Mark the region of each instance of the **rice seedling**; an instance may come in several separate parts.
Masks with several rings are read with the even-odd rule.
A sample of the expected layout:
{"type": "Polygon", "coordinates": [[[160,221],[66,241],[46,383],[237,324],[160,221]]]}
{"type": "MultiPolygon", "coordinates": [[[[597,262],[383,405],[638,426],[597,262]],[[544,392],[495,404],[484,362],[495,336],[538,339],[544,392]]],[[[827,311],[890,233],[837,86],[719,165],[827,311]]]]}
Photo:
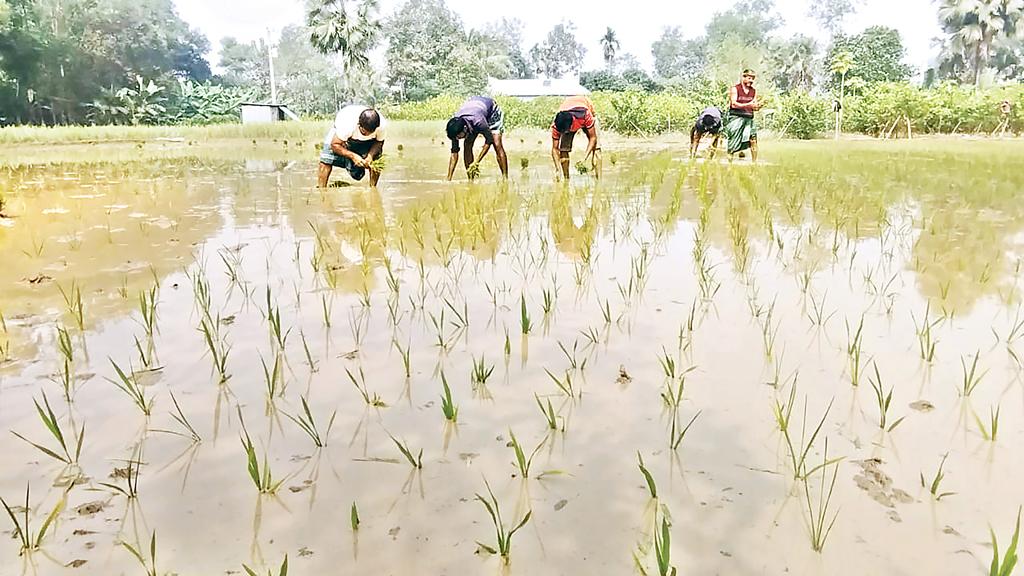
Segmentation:
{"type": "Polygon", "coordinates": [[[423,469],[422,461],[423,449],[419,450],[418,454],[414,458],[412,450],[409,448],[408,444],[400,441],[393,436],[389,434],[389,436],[405,459],[416,469],[423,469]]]}
{"type": "Polygon", "coordinates": [[[381,173],[385,170],[388,163],[388,159],[383,154],[378,157],[370,162],[369,163],[370,169],[376,172],[381,173]]]}
{"type": "Polygon", "coordinates": [[[1018,340],[1024,335],[1024,318],[1021,317],[1021,307],[1018,305],[1012,324],[1005,337],[1000,337],[1000,336],[993,326],[992,331],[998,341],[1003,341],[1007,346],[1011,345],[1018,340]]]}
{"type": "Polygon", "coordinates": [[[44,390],[43,395],[45,410],[39,404],[37,400],[33,400],[38,416],[60,447],[60,451],[52,450],[29,440],[17,432],[12,431],[13,435],[34,447],[48,456],[68,465],[74,465],[78,463],[84,440],[85,427],[83,423],[78,432],[73,454],[69,448],[69,444],[57,418],[52,410],[44,390]]]}
{"type": "Polygon", "coordinates": [[[264,358],[260,355],[261,363],[265,379],[265,385],[268,401],[273,402],[275,398],[284,397],[285,386],[283,373],[282,358],[280,352],[275,352],[273,365],[269,367],[264,358]]]}
{"type": "Polygon", "coordinates": [[[594,346],[600,343],[600,336],[596,329],[592,327],[588,327],[587,330],[581,330],[580,333],[586,340],[586,346],[594,346]]]}
{"type": "Polygon", "coordinates": [[[911,314],[912,318],[915,324],[919,346],[919,352],[922,360],[930,363],[934,361],[937,343],[932,332],[942,321],[941,317],[930,321],[930,300],[927,305],[922,321],[918,322],[912,311],[911,314]]]}
{"type": "Polygon", "coordinates": [[[158,576],[156,561],[156,553],[157,539],[155,529],[151,537],[149,551],[149,555],[148,559],[144,557],[140,550],[126,542],[121,541],[121,544],[142,566],[146,572],[146,576],[158,576]]]}
{"type": "Polygon", "coordinates": [[[154,398],[147,399],[141,386],[138,381],[135,371],[130,364],[128,374],[111,359],[108,359],[116,372],[117,379],[106,378],[108,381],[114,384],[129,397],[145,416],[150,417],[154,401],[154,398]]]}
{"type": "Polygon", "coordinates": [[[937,470],[930,483],[926,483],[923,473],[920,474],[920,478],[921,486],[928,489],[933,498],[937,501],[949,496],[955,495],[955,492],[941,492],[941,484],[945,477],[944,468],[945,463],[948,457],[948,452],[943,457],[937,470]]]}
{"type": "Polygon", "coordinates": [[[990,528],[990,534],[993,550],[993,558],[990,567],[990,576],[1011,576],[1018,561],[1017,550],[1019,540],[1021,513],[1021,509],[1019,506],[1014,532],[1009,546],[1006,550],[1002,561],[999,557],[999,548],[997,539],[994,529],[990,528]]]}
{"type": "Polygon", "coordinates": [[[281,322],[280,309],[278,306],[273,306],[272,301],[272,292],[269,285],[266,290],[266,319],[272,341],[277,345],[279,350],[283,350],[291,330],[283,330],[281,322]]]}
{"type": "Polygon", "coordinates": [[[516,437],[511,429],[509,429],[510,442],[507,444],[513,449],[515,460],[514,464],[519,473],[520,477],[524,479],[528,479],[533,460],[537,453],[542,449],[546,442],[546,437],[533,451],[528,458],[527,457],[516,437]]]}
{"type": "Polygon", "coordinates": [[[676,576],[677,572],[677,568],[671,565],[671,547],[670,526],[667,518],[662,515],[661,522],[661,531],[655,530],[655,536],[654,543],[655,555],[658,567],[659,576],[676,576]]]}
{"type": "Polygon", "coordinates": [[[337,412],[336,410],[332,413],[325,431],[322,436],[311,413],[306,396],[300,396],[302,411],[298,416],[294,416],[285,412],[285,416],[294,422],[313,442],[317,449],[325,447],[336,418],[337,412]]]}
{"type": "Polygon", "coordinates": [[[977,387],[987,372],[977,373],[977,366],[980,355],[980,350],[975,355],[969,370],[964,358],[961,358],[962,370],[962,386],[960,392],[963,397],[970,397],[973,392],[977,387]]]}
{"type": "Polygon", "coordinates": [[[509,331],[507,327],[505,327],[504,332],[504,353],[506,358],[511,355],[511,343],[510,338],[509,331]]]}
{"type": "Polygon", "coordinates": [[[321,294],[321,307],[323,323],[325,328],[329,329],[332,327],[331,318],[331,314],[333,307],[333,298],[329,299],[326,294],[321,294]]]}
{"type": "Polygon", "coordinates": [[[525,295],[521,296],[520,323],[522,334],[526,335],[530,334],[533,328],[533,324],[531,321],[525,300],[525,295]]]}
{"type": "Polygon", "coordinates": [[[58,283],[58,288],[65,303],[67,312],[71,316],[79,330],[84,330],[84,306],[80,287],[76,281],[72,281],[70,286],[67,291],[58,283]]]}
{"type": "Polygon", "coordinates": [[[441,371],[441,377],[443,389],[443,394],[441,398],[442,402],[442,411],[446,420],[453,423],[457,422],[459,409],[452,399],[451,390],[443,371],[441,371]]]}
{"type": "Polygon", "coordinates": [[[673,451],[677,451],[689,430],[700,416],[703,411],[698,411],[685,427],[680,430],[677,430],[677,418],[673,415],[672,422],[672,427],[670,433],[670,446],[673,451]]]}
{"type": "Polygon", "coordinates": [[[445,297],[444,302],[448,309],[451,310],[455,317],[455,319],[448,322],[457,330],[467,329],[469,325],[468,302],[464,302],[462,310],[459,310],[445,297]]]}
{"type": "Polygon", "coordinates": [[[811,298],[812,309],[809,314],[809,318],[814,326],[824,328],[829,321],[834,317],[837,312],[835,311],[829,314],[826,314],[825,309],[827,297],[826,293],[819,303],[812,293],[811,298]]]}
{"type": "Polygon", "coordinates": [[[481,356],[479,360],[474,359],[471,377],[474,384],[485,385],[495,369],[494,365],[488,366],[486,365],[484,356],[481,356]]]}
{"type": "Polygon", "coordinates": [[[862,362],[864,315],[862,315],[856,331],[851,337],[851,332],[849,322],[846,325],[848,339],[847,354],[849,360],[851,384],[856,388],[859,384],[863,369],[862,362]]]}
{"type": "Polygon", "coordinates": [[[478,162],[472,162],[467,168],[467,177],[471,180],[475,180],[480,176],[481,170],[478,162]]]}
{"type": "Polygon", "coordinates": [[[26,484],[25,499],[22,509],[22,517],[21,519],[1,496],[0,502],[9,516],[13,525],[13,537],[20,542],[19,556],[39,549],[48,531],[64,508],[66,501],[66,492],[61,498],[47,516],[37,532],[33,534],[30,524],[30,485],[26,484]]]}
{"type": "Polygon", "coordinates": [[[550,378],[563,393],[570,398],[574,398],[576,395],[571,376],[571,372],[567,371],[565,372],[565,376],[562,380],[556,376],[545,367],[545,371],[550,378]]]}
{"type": "Polygon", "coordinates": [[[876,402],[879,412],[879,428],[891,432],[900,424],[904,421],[905,416],[898,419],[887,427],[889,410],[890,410],[893,392],[891,385],[887,392],[883,389],[883,384],[877,364],[873,363],[874,378],[868,377],[875,395],[876,402]]]}
{"type": "Polygon", "coordinates": [[[502,518],[499,504],[485,478],[485,484],[488,494],[488,499],[477,493],[475,498],[484,505],[494,526],[497,540],[495,548],[477,541],[478,546],[490,554],[499,554],[506,566],[510,560],[511,544],[514,534],[528,523],[532,515],[532,510],[527,512],[519,522],[511,529],[506,528],[502,518]]]}
{"type": "MultiPolygon", "coordinates": [[[[774,410],[777,423],[786,443],[795,479],[803,479],[817,471],[817,467],[807,471],[806,467],[807,457],[823,427],[835,400],[831,401],[819,422],[811,434],[807,437],[807,399],[805,398],[799,443],[794,444],[794,438],[791,432],[792,424],[791,416],[796,394],[796,384],[794,379],[788,403],[780,404],[777,400],[774,410]]],[[[830,464],[842,459],[826,462],[830,464]]]]}
{"type": "MultiPolygon", "coordinates": [[[[287,576],[288,572],[288,558],[287,553],[278,571],[278,576],[287,576]]],[[[254,570],[247,565],[243,564],[243,568],[248,576],[260,576],[254,570]]],[[[274,576],[272,571],[268,569],[267,576],[274,576]]]]}
{"type": "Polygon", "coordinates": [[[549,315],[553,309],[554,306],[555,296],[552,291],[545,287],[542,291],[542,309],[545,316],[549,315]]]}
{"type": "Polygon", "coordinates": [[[397,340],[393,340],[393,344],[398,351],[401,357],[404,369],[405,378],[407,379],[411,377],[411,361],[410,354],[411,342],[408,342],[404,350],[397,340]]]}
{"type": "Polygon", "coordinates": [[[353,531],[358,531],[361,521],[359,515],[357,506],[355,502],[353,502],[350,511],[350,525],[353,531]]]}
{"type": "Polygon", "coordinates": [[[157,326],[157,287],[155,286],[148,291],[143,291],[139,293],[139,305],[142,321],[141,323],[148,337],[152,337],[157,326]]]}
{"type": "Polygon", "coordinates": [[[302,343],[303,349],[307,364],[310,368],[311,373],[317,373],[319,370],[318,364],[314,359],[303,331],[300,329],[300,339],[302,343]]]}
{"type": "Polygon", "coordinates": [[[528,157],[521,157],[520,160],[520,165],[522,170],[525,170],[529,168],[530,160],[528,157]]]}
{"type": "MultiPolygon", "coordinates": [[[[547,399],[546,405],[536,393],[535,395],[535,399],[538,406],[544,417],[548,430],[559,430],[558,421],[559,416],[556,413],[550,399],[547,399]]],[[[564,432],[564,424],[562,429],[564,432]]]]}
{"type": "Polygon", "coordinates": [[[569,362],[571,370],[577,370],[581,372],[585,370],[589,358],[584,357],[581,361],[578,356],[579,348],[579,341],[574,341],[571,354],[561,341],[559,341],[558,345],[560,349],[566,357],[569,362]]]}
{"type": "Polygon", "coordinates": [[[685,392],[686,376],[697,369],[697,366],[692,366],[678,376],[670,379],[666,382],[664,391],[661,392],[661,396],[667,407],[677,410],[681,406],[685,392]]]}
{"type": "Polygon", "coordinates": [[[637,453],[639,469],[644,478],[650,495],[652,499],[657,499],[658,497],[657,487],[654,478],[646,467],[644,461],[640,452],[638,451],[637,453]]]}
{"type": "Polygon", "coordinates": [[[141,459],[141,451],[137,454],[133,454],[132,458],[126,462],[126,468],[122,471],[118,471],[119,475],[123,475],[125,482],[125,486],[120,486],[116,484],[100,482],[99,485],[109,489],[113,492],[124,496],[130,500],[137,499],[138,495],[138,484],[140,469],[142,464],[141,459]]]}
{"type": "Polygon", "coordinates": [[[216,373],[219,377],[219,383],[223,384],[229,380],[230,376],[227,370],[227,363],[231,348],[225,341],[220,331],[221,319],[219,315],[214,321],[207,315],[201,320],[200,330],[203,334],[207,349],[213,363],[213,367],[216,373]]]}
{"type": "Polygon", "coordinates": [[[240,437],[247,462],[247,470],[252,481],[260,494],[275,494],[283,483],[284,479],[275,482],[270,468],[268,459],[265,453],[261,465],[256,453],[255,447],[246,428],[240,406],[238,412],[242,433],[240,437]]]}
{"type": "Polygon", "coordinates": [[[605,325],[611,324],[612,321],[609,301],[606,299],[603,306],[601,308],[602,315],[604,319],[605,325]]]}
{"type": "Polygon", "coordinates": [[[674,358],[667,353],[663,345],[663,353],[658,359],[666,378],[673,381],[676,377],[676,363],[674,358]]]}
{"type": "Polygon", "coordinates": [[[174,391],[168,391],[175,408],[175,412],[170,413],[172,417],[183,429],[185,433],[179,432],[168,431],[166,432],[190,438],[194,444],[201,442],[202,438],[185,415],[173,392],[174,391]]]}
{"type": "Polygon", "coordinates": [[[359,371],[359,378],[357,379],[353,373],[347,368],[345,370],[349,379],[359,392],[367,406],[377,407],[378,408],[387,407],[387,404],[376,393],[370,394],[367,388],[363,370],[360,366],[359,371]]]}
{"type": "Polygon", "coordinates": [[[997,440],[999,425],[1001,406],[997,406],[994,410],[990,407],[990,413],[989,424],[987,427],[977,414],[972,411],[973,415],[981,433],[985,440],[993,442],[997,440]]]}
{"type": "Polygon", "coordinates": [[[810,532],[811,546],[814,551],[820,553],[823,549],[839,514],[838,510],[829,517],[830,505],[838,474],[838,463],[840,459],[828,460],[828,438],[826,437],[824,444],[823,463],[817,466],[803,478],[804,495],[807,507],[808,521],[810,532]],[[812,502],[810,483],[810,478],[813,473],[818,470],[822,472],[819,484],[819,490],[816,504],[812,502]],[[833,466],[831,481],[827,481],[828,466],[833,466]],[[826,492],[826,483],[828,487],[826,492]]]}

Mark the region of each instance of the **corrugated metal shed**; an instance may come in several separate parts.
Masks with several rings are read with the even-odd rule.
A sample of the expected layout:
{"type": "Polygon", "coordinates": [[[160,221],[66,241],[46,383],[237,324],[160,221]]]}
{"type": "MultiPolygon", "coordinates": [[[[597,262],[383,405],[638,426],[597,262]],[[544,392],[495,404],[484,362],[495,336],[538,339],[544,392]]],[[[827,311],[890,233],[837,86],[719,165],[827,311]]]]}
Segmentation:
{"type": "Polygon", "coordinates": [[[250,103],[242,103],[240,106],[242,124],[261,123],[265,123],[289,120],[299,120],[298,116],[293,113],[286,105],[278,104],[250,103]]]}
{"type": "Polygon", "coordinates": [[[510,96],[526,100],[546,96],[565,97],[590,93],[575,78],[553,79],[537,78],[539,79],[516,79],[508,80],[490,79],[489,86],[491,94],[510,96]]]}

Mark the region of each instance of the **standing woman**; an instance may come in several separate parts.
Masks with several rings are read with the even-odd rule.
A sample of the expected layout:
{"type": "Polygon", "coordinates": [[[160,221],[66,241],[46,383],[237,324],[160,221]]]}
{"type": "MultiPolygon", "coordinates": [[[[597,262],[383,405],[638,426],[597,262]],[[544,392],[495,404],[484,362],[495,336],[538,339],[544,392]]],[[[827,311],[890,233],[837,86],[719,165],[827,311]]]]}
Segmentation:
{"type": "Polygon", "coordinates": [[[750,149],[752,161],[756,162],[758,153],[757,142],[757,130],[753,114],[761,108],[761,103],[753,86],[756,76],[752,70],[747,69],[743,71],[741,82],[730,89],[729,97],[730,103],[729,120],[726,127],[728,139],[728,153],[731,161],[734,154],[750,149]]]}

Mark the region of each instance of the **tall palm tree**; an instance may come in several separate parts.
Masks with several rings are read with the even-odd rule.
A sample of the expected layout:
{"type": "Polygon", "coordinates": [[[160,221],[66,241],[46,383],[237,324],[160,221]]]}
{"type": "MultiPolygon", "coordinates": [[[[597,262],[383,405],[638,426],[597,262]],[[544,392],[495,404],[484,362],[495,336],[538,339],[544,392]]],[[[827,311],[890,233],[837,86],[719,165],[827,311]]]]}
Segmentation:
{"type": "Polygon", "coordinates": [[[603,57],[607,67],[611,68],[614,63],[617,53],[620,47],[620,43],[615,32],[611,27],[607,27],[605,34],[601,37],[600,41],[603,53],[603,57]]]}
{"type": "Polygon", "coordinates": [[[310,41],[314,48],[324,54],[337,54],[340,58],[345,82],[348,86],[348,76],[354,71],[364,71],[370,67],[369,52],[379,44],[381,25],[377,15],[379,10],[378,0],[310,0],[308,5],[307,24],[310,30],[310,41]]]}
{"type": "Polygon", "coordinates": [[[974,83],[980,83],[983,72],[988,69],[995,48],[1008,41],[1021,40],[1024,36],[1024,0],[941,0],[938,12],[939,18],[945,32],[950,35],[949,56],[958,55],[969,64],[974,83]]]}

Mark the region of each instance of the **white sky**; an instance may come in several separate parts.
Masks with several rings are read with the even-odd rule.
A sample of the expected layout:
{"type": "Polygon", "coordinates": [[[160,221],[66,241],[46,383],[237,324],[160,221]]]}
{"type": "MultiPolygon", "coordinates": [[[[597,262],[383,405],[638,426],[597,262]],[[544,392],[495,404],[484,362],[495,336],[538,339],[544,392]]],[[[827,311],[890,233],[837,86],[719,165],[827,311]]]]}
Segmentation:
{"type": "MultiPolygon", "coordinates": [[[[526,49],[543,39],[552,26],[564,19],[575,24],[577,38],[588,49],[584,69],[601,68],[602,62],[598,40],[608,25],[615,29],[620,40],[622,52],[633,53],[645,67],[650,68],[653,61],[650,51],[650,44],[659,37],[664,26],[681,26],[687,38],[698,36],[713,13],[728,9],[735,1],[679,0],[675,2],[660,0],[635,0],[631,2],[596,0],[587,4],[546,0],[520,0],[504,3],[475,0],[447,0],[447,5],[471,27],[480,27],[501,17],[518,18],[525,23],[524,44],[526,49]]],[[[231,35],[241,40],[252,40],[290,24],[302,22],[304,16],[302,0],[248,0],[244,2],[212,2],[208,0],[174,0],[182,18],[205,33],[217,51],[221,38],[231,35]]],[[[846,32],[854,33],[873,25],[885,25],[899,29],[909,53],[906,61],[920,71],[927,67],[933,57],[932,40],[940,34],[934,0],[864,0],[861,10],[846,22],[846,32]]],[[[806,16],[808,5],[816,0],[776,0],[777,8],[787,23],[781,35],[803,33],[820,38],[824,49],[828,34],[806,16]]],[[[382,15],[390,14],[402,0],[381,0],[382,15]]],[[[217,65],[216,54],[210,56],[212,64],[217,65]]]]}

